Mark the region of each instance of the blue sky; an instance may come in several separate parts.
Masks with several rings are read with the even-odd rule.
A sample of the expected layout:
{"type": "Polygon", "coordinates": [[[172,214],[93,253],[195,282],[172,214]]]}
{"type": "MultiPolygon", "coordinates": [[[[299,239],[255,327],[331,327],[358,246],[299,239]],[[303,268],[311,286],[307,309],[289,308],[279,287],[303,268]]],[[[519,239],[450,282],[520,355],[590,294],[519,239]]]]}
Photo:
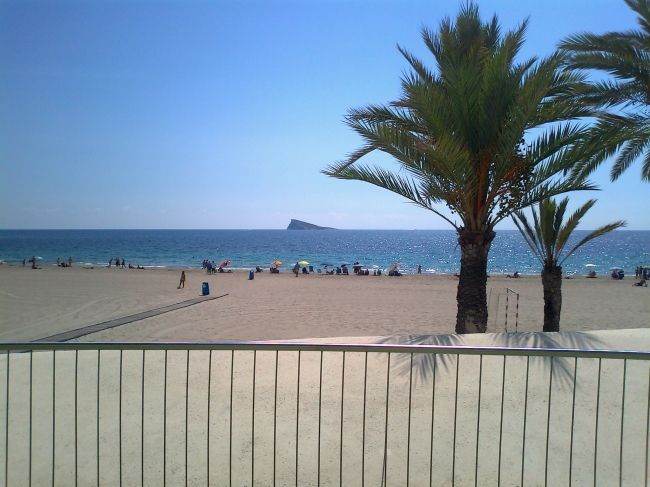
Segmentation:
{"type": "MultiPolygon", "coordinates": [[[[420,26],[436,27],[443,17],[457,14],[458,0],[417,0],[175,1],[50,1],[42,2],[0,2],[0,228],[286,228],[291,218],[344,229],[449,229],[448,224],[431,212],[413,207],[398,196],[365,183],[338,181],[318,172],[360,145],[360,139],[341,122],[348,108],[391,101],[399,95],[399,76],[408,66],[395,47],[400,44],[432,65],[420,37],[420,26]]],[[[577,31],[601,32],[636,28],[636,18],[622,0],[488,0],[478,2],[483,16],[498,15],[504,28],[511,29],[529,15],[530,24],[522,57],[550,54],[561,38],[577,31]]],[[[580,227],[586,230],[617,219],[628,219],[629,229],[650,230],[650,185],[641,182],[639,162],[614,184],[609,182],[607,165],[593,176],[603,191],[571,195],[572,207],[594,196],[600,201],[580,227]]],[[[513,229],[509,220],[498,228],[513,229]]],[[[382,165],[391,161],[377,157],[382,165]]]]}

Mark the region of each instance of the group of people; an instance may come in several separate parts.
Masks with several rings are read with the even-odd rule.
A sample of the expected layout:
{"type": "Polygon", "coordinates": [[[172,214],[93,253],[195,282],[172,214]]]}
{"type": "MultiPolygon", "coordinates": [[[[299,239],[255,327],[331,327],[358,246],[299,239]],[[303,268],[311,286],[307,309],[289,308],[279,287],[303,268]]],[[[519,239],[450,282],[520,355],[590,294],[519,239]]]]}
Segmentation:
{"type": "Polygon", "coordinates": [[[635,276],[636,278],[640,278],[646,280],[649,278],[650,270],[648,267],[638,266],[635,270],[635,276]]]}
{"type": "MultiPolygon", "coordinates": [[[[72,257],[69,257],[68,261],[63,260],[62,262],[60,259],[61,258],[57,258],[57,266],[62,267],[71,267],[73,262],[73,261],[72,257]]],[[[24,262],[23,260],[23,264],[24,266],[24,262]]]]}
{"type": "Polygon", "coordinates": [[[210,261],[206,259],[206,260],[203,261],[202,265],[202,269],[205,269],[207,272],[207,274],[226,273],[231,273],[232,271],[231,270],[225,271],[221,265],[217,265],[214,260],[210,261]]]}
{"type": "Polygon", "coordinates": [[[215,262],[216,261],[210,261],[206,259],[206,260],[203,261],[202,268],[206,270],[208,275],[209,274],[215,274],[217,271],[217,266],[215,262]]]}
{"type": "MultiPolygon", "coordinates": [[[[120,258],[110,258],[108,267],[111,268],[114,262],[116,268],[124,268],[126,267],[125,260],[122,258],[120,262],[120,258]]],[[[133,268],[130,263],[128,268],[133,268]]]]}

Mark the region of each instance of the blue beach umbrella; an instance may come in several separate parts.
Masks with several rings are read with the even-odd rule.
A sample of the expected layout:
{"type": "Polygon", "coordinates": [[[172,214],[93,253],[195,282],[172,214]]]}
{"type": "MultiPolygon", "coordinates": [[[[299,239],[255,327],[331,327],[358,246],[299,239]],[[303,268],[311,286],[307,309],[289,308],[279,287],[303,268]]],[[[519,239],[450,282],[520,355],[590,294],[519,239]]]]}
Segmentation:
{"type": "Polygon", "coordinates": [[[331,262],[322,262],[321,265],[324,266],[332,266],[335,264],[331,262]]]}

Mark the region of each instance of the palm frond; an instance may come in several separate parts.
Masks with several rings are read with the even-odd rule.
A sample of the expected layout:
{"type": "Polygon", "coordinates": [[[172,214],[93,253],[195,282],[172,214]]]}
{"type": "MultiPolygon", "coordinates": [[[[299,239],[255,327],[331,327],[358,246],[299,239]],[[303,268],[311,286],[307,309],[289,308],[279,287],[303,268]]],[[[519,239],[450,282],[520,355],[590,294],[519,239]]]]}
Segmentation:
{"type": "Polygon", "coordinates": [[[621,220],[608,224],[598,228],[590,233],[576,244],[566,255],[560,262],[559,265],[560,265],[569,257],[575,253],[575,251],[583,245],[590,241],[614,230],[627,226],[627,222],[624,220],[621,220]]]}

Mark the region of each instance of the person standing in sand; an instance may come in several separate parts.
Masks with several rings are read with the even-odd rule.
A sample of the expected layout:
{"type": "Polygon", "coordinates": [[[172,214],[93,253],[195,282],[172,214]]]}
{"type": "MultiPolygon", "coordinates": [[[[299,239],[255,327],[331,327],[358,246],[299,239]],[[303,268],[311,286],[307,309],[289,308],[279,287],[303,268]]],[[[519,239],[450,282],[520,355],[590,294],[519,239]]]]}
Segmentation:
{"type": "Polygon", "coordinates": [[[185,273],[186,272],[182,271],[178,288],[177,289],[185,288],[184,287],[186,279],[185,277],[185,273]]]}
{"type": "Polygon", "coordinates": [[[71,268],[73,261],[72,257],[69,257],[68,264],[71,268]]]}
{"type": "Polygon", "coordinates": [[[298,277],[300,270],[300,264],[297,262],[294,267],[293,270],[295,277],[298,277]]]}

